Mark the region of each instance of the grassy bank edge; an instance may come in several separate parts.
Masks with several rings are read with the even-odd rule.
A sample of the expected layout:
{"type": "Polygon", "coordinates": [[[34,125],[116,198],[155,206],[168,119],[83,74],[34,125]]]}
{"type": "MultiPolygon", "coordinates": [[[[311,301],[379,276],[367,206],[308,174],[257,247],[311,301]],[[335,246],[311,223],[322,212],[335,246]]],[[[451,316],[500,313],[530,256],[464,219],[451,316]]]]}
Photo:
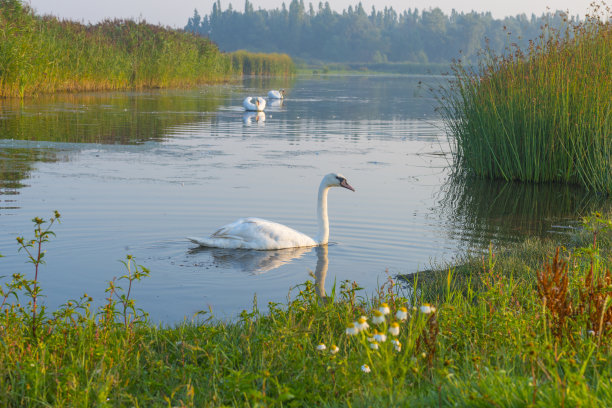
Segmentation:
{"type": "MultiPolygon", "coordinates": [[[[181,406],[297,406],[310,405],[337,406],[402,405],[411,404],[449,406],[533,405],[602,406],[612,404],[612,349],[610,342],[612,327],[593,325],[593,310],[603,309],[602,322],[612,321],[609,294],[612,289],[612,222],[609,215],[590,217],[585,227],[564,243],[559,257],[552,258],[560,242],[529,240],[512,247],[469,255],[456,266],[444,265],[418,277],[408,288],[389,280],[374,293],[367,294],[354,282],[340,282],[322,299],[313,280],[292,289],[285,304],[269,304],[267,313],[261,312],[255,297],[253,309],[243,311],[236,322],[222,322],[204,314],[199,322],[186,321],[171,327],[151,325],[130,297],[130,288],[149,273],[129,256],[123,261],[127,274],[109,284],[107,305],[96,312],[89,307],[89,296],[67,302],[62,309],[43,319],[40,305],[36,318],[31,316],[37,290],[31,280],[14,280],[12,289],[23,301],[17,304],[3,287],[0,325],[0,402],[5,406],[77,405],[82,406],[171,404],[181,406]],[[545,268],[554,258],[567,263],[566,299],[572,305],[564,319],[544,302],[539,289],[545,268]],[[591,296],[582,297],[589,277],[604,286],[591,285],[591,296]],[[598,306],[590,301],[608,293],[605,301],[598,306]]],[[[38,243],[52,238],[51,223],[37,217],[35,240],[18,239],[35,266],[42,266],[37,255],[38,243]]]]}

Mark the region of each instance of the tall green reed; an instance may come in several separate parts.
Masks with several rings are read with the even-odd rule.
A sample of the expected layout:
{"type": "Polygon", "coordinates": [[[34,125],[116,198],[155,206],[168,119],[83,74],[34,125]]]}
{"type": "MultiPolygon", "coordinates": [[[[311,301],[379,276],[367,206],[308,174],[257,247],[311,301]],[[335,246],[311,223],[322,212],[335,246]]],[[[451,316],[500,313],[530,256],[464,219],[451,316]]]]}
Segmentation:
{"type": "Polygon", "coordinates": [[[242,64],[235,65],[232,54],[223,53],[208,39],[186,32],[129,20],[106,20],[94,25],[85,25],[48,16],[37,16],[22,0],[1,0],[0,5],[0,97],[22,97],[41,93],[170,87],[179,87],[225,81],[242,74],[273,75],[287,75],[293,72],[293,63],[287,55],[246,54],[240,57],[242,64]]]}
{"type": "Polygon", "coordinates": [[[560,31],[545,27],[539,40],[530,42],[528,49],[523,50],[511,43],[505,55],[497,56],[490,51],[483,52],[477,68],[465,67],[460,60],[453,65],[454,77],[451,87],[442,89],[439,98],[443,118],[451,136],[456,165],[481,177],[537,182],[561,182],[581,185],[588,189],[608,194],[612,193],[612,54],[609,49],[612,42],[612,26],[610,9],[602,2],[584,21],[575,23],[565,18],[566,28],[560,31]]]}

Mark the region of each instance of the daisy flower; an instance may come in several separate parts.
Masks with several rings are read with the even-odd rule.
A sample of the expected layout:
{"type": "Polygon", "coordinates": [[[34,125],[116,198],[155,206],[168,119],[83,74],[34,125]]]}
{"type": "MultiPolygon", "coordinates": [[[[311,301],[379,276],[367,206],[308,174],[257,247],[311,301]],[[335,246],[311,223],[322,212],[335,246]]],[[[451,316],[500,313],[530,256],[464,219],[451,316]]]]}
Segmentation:
{"type": "Polygon", "coordinates": [[[379,345],[378,343],[374,341],[375,342],[370,343],[370,348],[374,350],[378,350],[379,349],[379,345]]]}
{"type": "Polygon", "coordinates": [[[316,350],[321,351],[325,350],[326,348],[325,344],[321,343],[316,346],[316,350]]]}
{"type": "Polygon", "coordinates": [[[376,342],[381,342],[381,343],[386,341],[387,337],[384,333],[376,332],[373,337],[376,342]]]}
{"type": "Polygon", "coordinates": [[[396,322],[392,322],[388,330],[389,332],[392,336],[398,336],[400,332],[400,328],[398,323],[396,322]]]}
{"type": "Polygon", "coordinates": [[[390,313],[390,309],[387,303],[382,303],[378,310],[384,315],[386,315],[390,313]]]}
{"type": "Polygon", "coordinates": [[[372,321],[376,324],[383,323],[385,320],[383,313],[379,310],[374,310],[373,313],[374,317],[373,315],[372,321]]]}
{"type": "Polygon", "coordinates": [[[369,328],[369,324],[367,323],[367,319],[365,316],[361,316],[354,324],[357,328],[360,332],[369,328]]]}
{"type": "Polygon", "coordinates": [[[354,323],[349,323],[348,327],[346,329],[346,334],[349,335],[354,335],[358,334],[359,330],[355,325],[354,323]]]}
{"type": "Polygon", "coordinates": [[[420,311],[425,314],[435,313],[436,309],[435,307],[430,305],[426,303],[420,306],[420,311]]]}
{"type": "Polygon", "coordinates": [[[329,352],[332,354],[336,354],[339,350],[339,349],[336,345],[332,345],[330,348],[329,352]]]}
{"type": "Polygon", "coordinates": [[[370,373],[371,371],[370,367],[366,364],[365,364],[361,366],[361,370],[365,373],[370,373]]]}
{"type": "Polygon", "coordinates": [[[399,321],[403,321],[407,319],[408,317],[408,313],[406,308],[404,307],[400,307],[396,313],[396,317],[399,321]]]}
{"type": "Polygon", "coordinates": [[[394,348],[396,352],[400,352],[402,346],[398,339],[394,339],[390,341],[394,346],[394,348]]]}

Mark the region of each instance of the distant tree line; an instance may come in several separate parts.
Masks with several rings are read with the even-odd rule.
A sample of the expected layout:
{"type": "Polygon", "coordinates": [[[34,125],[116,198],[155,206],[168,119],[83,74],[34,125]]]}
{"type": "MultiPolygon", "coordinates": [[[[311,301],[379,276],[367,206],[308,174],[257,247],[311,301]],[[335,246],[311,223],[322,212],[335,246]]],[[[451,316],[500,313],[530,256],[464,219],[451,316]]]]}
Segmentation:
{"type": "Polygon", "coordinates": [[[461,13],[454,11],[447,16],[438,8],[426,10],[410,9],[398,14],[392,7],[366,12],[361,3],[354,7],[350,6],[341,13],[332,10],[328,2],[319,2],[316,8],[310,2],[307,7],[303,0],[291,0],[288,10],[284,2],[281,8],[272,10],[254,9],[251,1],[245,0],[244,12],[235,11],[230,3],[226,10],[222,10],[221,1],[217,0],[210,15],[201,16],[196,8],[184,29],[210,38],[224,51],[233,51],[243,49],[255,52],[265,52],[286,53],[293,57],[309,61],[347,62],[397,62],[444,63],[460,57],[466,61],[475,60],[476,53],[487,45],[499,53],[514,42],[522,47],[540,35],[543,27],[560,27],[565,17],[558,13],[549,13],[538,17],[532,14],[529,18],[524,14],[495,20],[490,13],[461,13]]]}

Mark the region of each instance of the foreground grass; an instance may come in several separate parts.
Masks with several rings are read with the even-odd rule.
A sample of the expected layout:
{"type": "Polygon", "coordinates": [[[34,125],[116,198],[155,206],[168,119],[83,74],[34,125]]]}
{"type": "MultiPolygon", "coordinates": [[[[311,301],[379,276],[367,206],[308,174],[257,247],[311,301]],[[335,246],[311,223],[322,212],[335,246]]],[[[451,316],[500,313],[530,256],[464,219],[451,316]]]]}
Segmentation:
{"type": "Polygon", "coordinates": [[[611,115],[612,75],[612,22],[609,8],[602,2],[584,22],[573,25],[568,21],[566,31],[559,32],[546,27],[539,41],[531,42],[527,51],[514,47],[504,56],[483,55],[478,68],[474,70],[464,67],[460,61],[454,67],[455,78],[453,87],[443,90],[440,101],[445,122],[454,140],[455,163],[481,177],[540,182],[555,181],[582,185],[590,190],[612,194],[612,119],[611,115]]]}
{"type": "Polygon", "coordinates": [[[129,20],[107,20],[95,25],[85,25],[70,21],[61,21],[53,17],[35,15],[31,9],[20,0],[1,0],[0,5],[0,97],[20,97],[45,93],[60,92],[152,88],[182,87],[224,81],[238,75],[290,75],[294,70],[292,60],[287,55],[273,54],[267,55],[242,52],[231,54],[221,53],[215,44],[209,40],[186,32],[129,20]]]}
{"type": "MultiPolygon", "coordinates": [[[[440,270],[409,279],[412,290],[404,289],[390,281],[369,297],[354,283],[344,282],[323,300],[310,280],[294,290],[286,304],[269,304],[269,312],[244,311],[235,322],[184,323],[173,327],[158,327],[150,324],[129,297],[130,285],[147,274],[147,270],[135,265],[129,256],[125,263],[127,274],[109,286],[107,305],[98,311],[90,310],[88,295],[70,302],[49,317],[36,305],[37,293],[33,282],[16,277],[4,287],[0,318],[0,405],[5,406],[348,406],[600,406],[612,405],[612,311],[611,307],[612,221],[597,215],[587,220],[584,235],[577,238],[576,247],[561,248],[557,256],[554,244],[535,240],[497,253],[466,257],[460,268],[440,270]],[[20,306],[11,294],[25,295],[30,304],[20,306]]],[[[58,213],[49,223],[37,218],[35,240],[18,239],[36,267],[41,265],[36,249],[51,237],[50,226],[60,218],[58,213]]]]}

